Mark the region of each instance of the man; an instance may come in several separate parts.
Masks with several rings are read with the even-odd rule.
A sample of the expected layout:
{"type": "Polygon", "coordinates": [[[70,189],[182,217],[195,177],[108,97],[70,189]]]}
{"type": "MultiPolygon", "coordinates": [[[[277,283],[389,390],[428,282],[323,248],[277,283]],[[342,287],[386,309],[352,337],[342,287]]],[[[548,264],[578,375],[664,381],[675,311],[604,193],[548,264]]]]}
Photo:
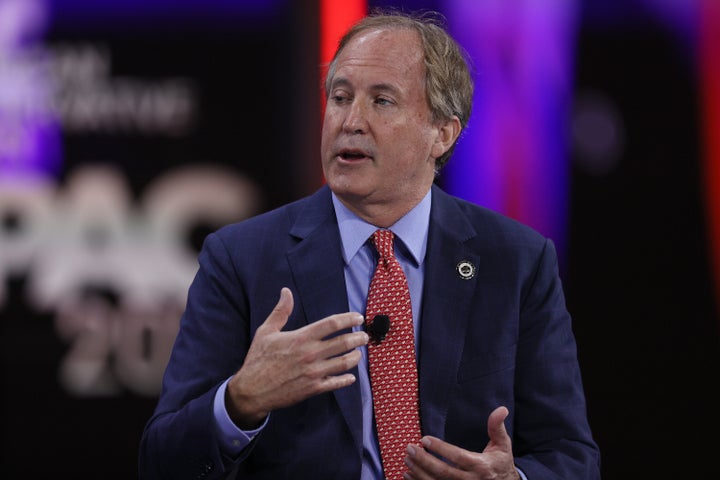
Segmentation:
{"type": "Polygon", "coordinates": [[[553,244],[530,229],[497,214],[449,196],[433,185],[437,169],[446,161],[471,112],[472,82],[459,48],[432,19],[393,14],[367,17],[346,34],[330,67],[326,84],[327,104],[323,125],[321,153],[327,185],[310,197],[214,233],[207,238],[155,413],[144,431],[140,455],[140,478],[354,479],[391,478],[599,479],[599,453],[589,431],[570,318],[565,308],[553,244]],[[389,474],[375,421],[383,414],[372,391],[371,346],[382,344],[382,338],[370,338],[361,326],[378,253],[368,239],[377,230],[391,230],[396,239],[394,253],[402,264],[410,294],[419,390],[419,420],[423,438],[403,444],[402,472],[389,474]]]}

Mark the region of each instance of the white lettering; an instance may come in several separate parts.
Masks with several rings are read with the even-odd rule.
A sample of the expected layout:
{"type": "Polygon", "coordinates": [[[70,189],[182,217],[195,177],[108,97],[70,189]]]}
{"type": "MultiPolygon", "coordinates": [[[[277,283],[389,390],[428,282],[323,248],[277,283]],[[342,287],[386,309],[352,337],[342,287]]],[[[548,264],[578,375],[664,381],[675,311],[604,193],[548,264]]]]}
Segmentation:
{"type": "Polygon", "coordinates": [[[54,311],[57,334],[71,345],[59,369],[60,382],[69,393],[83,396],[114,395],[126,388],[139,395],[155,395],[159,393],[162,375],[176,334],[188,287],[197,269],[197,251],[190,240],[192,230],[199,225],[212,229],[251,216],[259,209],[258,191],[253,184],[238,174],[221,167],[191,166],[164,173],[146,188],[139,202],[134,202],[122,173],[110,167],[85,167],[74,172],[61,190],[48,184],[0,190],[0,303],[0,308],[7,304],[4,280],[11,275],[27,273],[26,296],[37,311],[54,311]]]}

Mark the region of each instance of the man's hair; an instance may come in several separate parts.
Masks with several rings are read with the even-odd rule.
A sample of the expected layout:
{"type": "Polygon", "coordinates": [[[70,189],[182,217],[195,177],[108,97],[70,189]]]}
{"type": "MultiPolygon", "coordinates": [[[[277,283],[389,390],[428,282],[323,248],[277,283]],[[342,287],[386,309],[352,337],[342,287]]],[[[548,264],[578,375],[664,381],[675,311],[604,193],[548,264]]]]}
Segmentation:
{"type": "MultiPolygon", "coordinates": [[[[387,29],[404,29],[416,31],[420,38],[426,70],[425,86],[428,105],[432,115],[433,122],[449,121],[454,115],[460,119],[461,131],[465,129],[472,110],[473,82],[465,52],[446,31],[444,27],[444,19],[438,12],[411,13],[411,14],[385,10],[376,10],[352,26],[341,39],[328,69],[325,85],[326,99],[329,95],[331,83],[337,67],[337,58],[346,45],[356,36],[367,31],[387,29]]],[[[455,148],[456,141],[448,151],[436,159],[435,168],[437,172],[445,165],[455,148]]]]}

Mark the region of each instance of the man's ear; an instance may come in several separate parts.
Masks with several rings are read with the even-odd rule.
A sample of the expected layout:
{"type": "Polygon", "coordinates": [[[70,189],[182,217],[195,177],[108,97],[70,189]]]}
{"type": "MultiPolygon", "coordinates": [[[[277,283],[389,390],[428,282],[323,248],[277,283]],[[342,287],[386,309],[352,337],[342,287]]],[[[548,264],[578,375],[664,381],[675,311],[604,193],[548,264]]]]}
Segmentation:
{"type": "Polygon", "coordinates": [[[441,156],[449,150],[459,136],[461,129],[461,122],[457,116],[454,116],[450,119],[438,124],[437,129],[438,134],[432,147],[431,154],[432,158],[437,158],[441,156]]]}

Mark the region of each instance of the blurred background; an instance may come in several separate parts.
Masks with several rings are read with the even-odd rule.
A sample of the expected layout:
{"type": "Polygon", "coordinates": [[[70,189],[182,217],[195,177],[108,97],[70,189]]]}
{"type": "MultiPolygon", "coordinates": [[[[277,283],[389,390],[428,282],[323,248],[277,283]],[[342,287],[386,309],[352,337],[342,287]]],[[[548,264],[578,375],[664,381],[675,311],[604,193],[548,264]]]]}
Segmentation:
{"type": "Polygon", "coordinates": [[[306,195],[322,185],[319,152],[322,75],[341,31],[372,7],[442,11],[449,29],[472,58],[477,89],[473,116],[453,158],[436,181],[450,192],[522,220],[553,240],[558,247],[567,300],[574,321],[591,425],[603,454],[603,478],[718,478],[720,357],[718,298],[720,274],[720,2],[713,0],[437,0],[433,1],[219,0],[0,0],[0,462],[4,478],[136,479],[136,456],[142,429],[152,412],[202,240],[208,232],[306,195]]]}

